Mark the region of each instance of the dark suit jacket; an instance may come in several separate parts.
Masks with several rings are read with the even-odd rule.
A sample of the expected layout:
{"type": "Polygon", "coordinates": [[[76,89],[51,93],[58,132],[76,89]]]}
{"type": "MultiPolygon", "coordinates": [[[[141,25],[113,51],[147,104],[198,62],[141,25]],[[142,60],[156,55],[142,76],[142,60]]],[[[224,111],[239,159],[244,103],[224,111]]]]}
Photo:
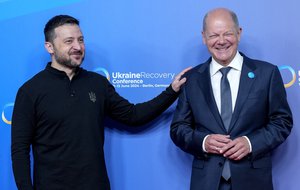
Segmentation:
{"type": "Polygon", "coordinates": [[[232,139],[246,135],[249,139],[252,146],[252,153],[246,157],[239,161],[230,161],[232,190],[273,190],[272,182],[271,155],[271,151],[283,142],[290,133],[292,126],[292,115],[286,98],[286,94],[281,76],[277,67],[269,63],[251,59],[242,54],[244,58],[241,75],[237,100],[228,133],[224,127],[213,94],[211,84],[209,67],[211,58],[203,64],[197,66],[187,73],[187,81],[183,88],[179,98],[178,103],[171,126],[171,137],[174,143],[184,151],[194,155],[194,157],[191,180],[191,190],[217,190],[220,182],[222,170],[225,158],[219,155],[213,154],[209,154],[203,151],[202,144],[204,137],[210,134],[230,134],[232,139]],[[250,72],[254,73],[254,77],[248,76],[250,72]]]}

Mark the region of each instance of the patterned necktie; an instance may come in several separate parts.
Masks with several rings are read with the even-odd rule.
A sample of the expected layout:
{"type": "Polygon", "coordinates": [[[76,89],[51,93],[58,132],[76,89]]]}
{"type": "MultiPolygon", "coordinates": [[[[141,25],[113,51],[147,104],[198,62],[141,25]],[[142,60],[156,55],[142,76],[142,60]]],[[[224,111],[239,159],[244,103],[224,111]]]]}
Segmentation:
{"type": "MultiPolygon", "coordinates": [[[[229,82],[227,78],[227,75],[231,68],[232,67],[223,67],[225,68],[221,68],[220,71],[222,73],[221,84],[220,83],[221,89],[221,117],[223,121],[223,123],[227,131],[228,131],[232,115],[232,103],[230,86],[229,82]]],[[[225,161],[222,173],[222,177],[226,180],[227,180],[230,178],[231,174],[229,164],[229,162],[226,158],[226,161],[225,161]]]]}

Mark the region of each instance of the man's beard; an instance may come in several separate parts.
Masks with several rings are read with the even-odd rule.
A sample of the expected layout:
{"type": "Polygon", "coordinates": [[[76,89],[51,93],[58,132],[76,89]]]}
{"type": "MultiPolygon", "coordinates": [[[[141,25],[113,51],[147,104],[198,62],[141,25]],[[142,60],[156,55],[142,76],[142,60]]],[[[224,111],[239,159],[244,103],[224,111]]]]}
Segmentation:
{"type": "MultiPolygon", "coordinates": [[[[80,66],[82,63],[84,59],[84,57],[82,57],[82,59],[80,63],[79,64],[71,59],[70,57],[62,56],[56,53],[53,55],[55,56],[55,60],[61,65],[72,69],[80,67],[80,66]]],[[[80,53],[83,54],[81,53],[83,52],[79,51],[75,53],[78,53],[76,54],[80,53]]]]}

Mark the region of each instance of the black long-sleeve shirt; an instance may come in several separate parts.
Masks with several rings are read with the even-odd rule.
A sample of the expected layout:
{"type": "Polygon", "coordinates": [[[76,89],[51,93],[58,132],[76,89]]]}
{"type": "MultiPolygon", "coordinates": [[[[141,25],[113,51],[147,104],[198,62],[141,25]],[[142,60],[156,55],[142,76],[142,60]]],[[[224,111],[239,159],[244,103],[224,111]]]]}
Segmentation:
{"type": "Polygon", "coordinates": [[[138,125],[143,124],[153,119],[159,115],[171,105],[177,99],[177,93],[169,87],[159,95],[150,101],[134,105],[130,103],[116,92],[113,86],[108,82],[106,78],[96,73],[90,72],[80,68],[71,81],[66,74],[53,68],[48,64],[46,68],[24,84],[19,90],[16,97],[12,120],[12,154],[13,168],[15,179],[18,189],[23,190],[102,190],[106,190],[110,189],[109,181],[106,170],[103,148],[104,140],[104,118],[108,116],[116,120],[129,125],[138,125]],[[30,164],[30,147],[32,146],[34,160],[33,177],[33,184],[31,183],[30,164]]]}

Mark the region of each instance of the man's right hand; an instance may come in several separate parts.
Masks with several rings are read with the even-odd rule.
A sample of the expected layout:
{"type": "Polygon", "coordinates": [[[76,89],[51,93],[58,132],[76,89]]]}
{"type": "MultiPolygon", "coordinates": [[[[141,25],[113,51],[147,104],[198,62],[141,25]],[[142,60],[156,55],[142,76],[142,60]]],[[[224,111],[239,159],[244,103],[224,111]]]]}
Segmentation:
{"type": "Polygon", "coordinates": [[[181,86],[186,82],[186,78],[184,77],[183,79],[182,77],[185,73],[191,69],[193,67],[189,67],[187,68],[182,71],[177,75],[175,77],[171,85],[173,90],[176,92],[179,92],[181,86]]]}
{"type": "Polygon", "coordinates": [[[220,154],[222,154],[225,153],[220,151],[223,150],[223,147],[228,144],[228,143],[232,141],[229,135],[214,134],[210,134],[205,140],[204,144],[205,150],[209,153],[220,154]]]}

